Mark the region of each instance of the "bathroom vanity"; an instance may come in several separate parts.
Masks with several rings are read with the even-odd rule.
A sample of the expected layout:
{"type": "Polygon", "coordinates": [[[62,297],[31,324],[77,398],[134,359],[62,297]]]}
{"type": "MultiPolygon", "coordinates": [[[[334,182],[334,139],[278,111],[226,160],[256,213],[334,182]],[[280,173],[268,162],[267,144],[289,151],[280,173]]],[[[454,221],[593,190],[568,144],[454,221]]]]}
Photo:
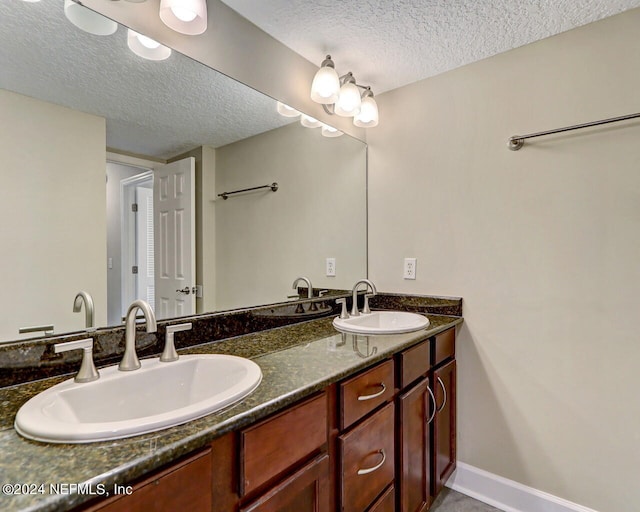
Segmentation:
{"type": "Polygon", "coordinates": [[[134,486],[132,494],[112,497],[86,509],[112,512],[164,510],[267,512],[281,510],[325,512],[340,510],[345,512],[386,511],[418,512],[428,508],[455,467],[455,328],[450,328],[434,336],[429,336],[357,373],[330,385],[297,403],[254,424],[229,433],[215,440],[203,449],[145,478],[134,486]]]}
{"type": "Polygon", "coordinates": [[[259,387],[241,402],[204,418],[154,433],[114,441],[86,444],[47,444],[25,440],[6,424],[6,417],[27,398],[60,381],[60,377],[0,390],[0,401],[8,409],[0,438],[0,447],[5,455],[0,465],[3,482],[14,484],[44,484],[44,491],[0,496],[2,510],[169,510],[262,511],[281,510],[354,511],[384,510],[426,511],[455,466],[455,329],[463,318],[429,313],[430,327],[413,333],[374,336],[339,333],[332,327],[332,316],[182,349],[180,353],[231,353],[251,358],[262,370],[263,380],[259,387]]]}

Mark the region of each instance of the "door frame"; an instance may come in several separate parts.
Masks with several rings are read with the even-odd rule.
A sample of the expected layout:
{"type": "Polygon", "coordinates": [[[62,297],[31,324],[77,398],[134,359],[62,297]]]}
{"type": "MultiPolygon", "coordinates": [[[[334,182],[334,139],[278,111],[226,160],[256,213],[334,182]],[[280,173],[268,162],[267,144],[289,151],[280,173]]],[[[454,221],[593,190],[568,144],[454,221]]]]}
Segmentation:
{"type": "Polygon", "coordinates": [[[136,277],[130,270],[137,260],[136,255],[136,227],[135,216],[131,210],[131,206],[136,200],[136,187],[153,179],[154,172],[140,167],[141,173],[132,177],[120,181],[120,194],[121,210],[120,214],[121,224],[121,306],[122,316],[125,316],[128,305],[135,300],[137,292],[137,281],[136,277]]]}

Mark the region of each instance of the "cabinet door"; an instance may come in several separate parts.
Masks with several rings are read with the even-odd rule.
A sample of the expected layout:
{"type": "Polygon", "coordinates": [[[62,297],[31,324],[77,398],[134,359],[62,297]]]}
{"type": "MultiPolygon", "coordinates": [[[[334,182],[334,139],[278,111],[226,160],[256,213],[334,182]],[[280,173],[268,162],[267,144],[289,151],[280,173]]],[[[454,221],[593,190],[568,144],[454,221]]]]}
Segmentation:
{"type": "Polygon", "coordinates": [[[321,455],[263,495],[248,505],[241,508],[239,512],[282,512],[286,511],[305,512],[330,512],[329,491],[329,459],[327,455],[321,455]]]}
{"type": "Polygon", "coordinates": [[[431,499],[431,495],[429,433],[431,420],[435,411],[433,395],[429,387],[429,379],[422,379],[418,384],[398,398],[398,409],[399,423],[398,427],[399,465],[398,481],[400,512],[421,512],[428,509],[431,499]]]}
{"type": "Polygon", "coordinates": [[[438,494],[455,468],[456,462],[456,362],[454,360],[433,372],[433,384],[437,407],[435,418],[433,424],[433,437],[434,441],[432,458],[434,470],[434,496],[438,494]]]}
{"type": "Polygon", "coordinates": [[[212,493],[211,489],[212,469],[211,450],[207,449],[148,478],[138,484],[134,485],[132,494],[115,496],[86,509],[86,512],[92,511],[109,512],[173,512],[177,511],[208,512],[212,511],[212,493]]]}

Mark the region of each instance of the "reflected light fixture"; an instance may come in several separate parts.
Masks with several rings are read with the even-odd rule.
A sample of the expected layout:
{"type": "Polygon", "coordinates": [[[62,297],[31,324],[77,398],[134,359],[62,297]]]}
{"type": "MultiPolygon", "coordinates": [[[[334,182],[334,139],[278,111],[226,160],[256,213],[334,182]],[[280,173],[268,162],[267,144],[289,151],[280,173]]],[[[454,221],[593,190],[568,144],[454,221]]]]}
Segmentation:
{"type": "Polygon", "coordinates": [[[171,49],[146,36],[138,33],[128,28],[127,41],[128,47],[137,55],[148,60],[152,60],[157,61],[167,59],[171,54],[171,49]]]}
{"type": "Polygon", "coordinates": [[[322,124],[322,128],[321,132],[322,136],[327,137],[333,138],[342,136],[343,132],[331,126],[324,124],[322,124]]]}
{"type": "Polygon", "coordinates": [[[118,26],[116,22],[107,18],[102,15],[87,8],[79,4],[72,0],[64,0],[64,13],[68,20],[77,27],[86,32],[96,35],[105,36],[110,35],[116,32],[118,26]]]}
{"type": "Polygon", "coordinates": [[[324,110],[331,115],[335,114],[346,117],[354,117],[354,125],[361,127],[373,127],[378,125],[378,108],[370,87],[358,84],[355,78],[351,72],[341,76],[336,72],[335,67],[330,55],[327,55],[320,68],[315,75],[312,83],[310,96],[312,100],[323,105],[324,110]]]}
{"type": "Polygon", "coordinates": [[[323,123],[312,117],[302,113],[300,123],[301,121],[302,126],[309,128],[317,128],[322,127],[323,123]]]}
{"type": "Polygon", "coordinates": [[[296,117],[301,115],[301,113],[295,109],[279,101],[277,103],[277,112],[281,115],[285,117],[296,117]]]}
{"type": "Polygon", "coordinates": [[[207,27],[207,9],[206,0],[161,0],[159,14],[161,19],[164,24],[173,30],[186,35],[199,35],[206,31],[207,27]]]}

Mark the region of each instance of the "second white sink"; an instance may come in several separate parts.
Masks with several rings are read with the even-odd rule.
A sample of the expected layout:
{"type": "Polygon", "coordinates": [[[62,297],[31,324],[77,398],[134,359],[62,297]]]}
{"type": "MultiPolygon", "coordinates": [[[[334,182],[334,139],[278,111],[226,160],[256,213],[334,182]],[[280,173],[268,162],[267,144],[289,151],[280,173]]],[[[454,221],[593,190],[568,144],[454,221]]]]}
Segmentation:
{"type": "Polygon", "coordinates": [[[422,315],[410,312],[394,311],[375,311],[367,314],[362,314],[344,319],[338,317],[333,320],[333,324],[335,328],[341,331],[362,334],[395,334],[412,332],[426,328],[429,324],[428,318],[422,315]]]}
{"type": "Polygon", "coordinates": [[[182,355],[178,361],[164,363],[156,359],[142,360],[140,370],[121,372],[114,366],[100,370],[100,379],[89,383],[76,383],[71,379],[50,388],[32,398],[21,407],[15,419],[15,430],[23,436],[34,440],[57,443],[83,443],[116,439],[147,433],[181,424],[209,414],[243,398],[256,389],[262,378],[260,367],[251,360],[235,356],[214,354],[210,355],[182,355]]]}

